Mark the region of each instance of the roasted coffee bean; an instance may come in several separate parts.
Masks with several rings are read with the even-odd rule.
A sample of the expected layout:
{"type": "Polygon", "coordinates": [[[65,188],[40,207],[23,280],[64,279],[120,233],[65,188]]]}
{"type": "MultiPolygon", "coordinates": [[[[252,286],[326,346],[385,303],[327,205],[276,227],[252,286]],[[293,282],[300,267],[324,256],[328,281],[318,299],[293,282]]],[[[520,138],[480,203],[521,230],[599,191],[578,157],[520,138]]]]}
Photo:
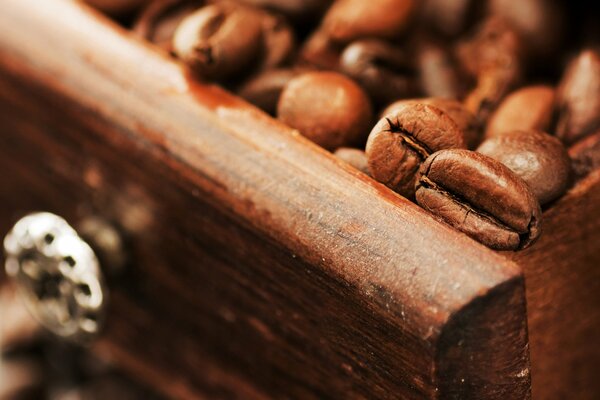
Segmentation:
{"type": "Polygon", "coordinates": [[[340,59],[340,70],[358,82],[369,94],[376,104],[382,105],[394,100],[411,96],[416,92],[416,86],[415,71],[410,62],[407,54],[399,48],[385,41],[374,39],[366,39],[353,42],[342,52],[340,59]]]}
{"type": "Polygon", "coordinates": [[[359,39],[368,37],[386,39],[395,39],[406,29],[416,8],[416,2],[412,0],[337,0],[326,14],[322,26],[332,39],[339,42],[346,43],[359,39]]]}
{"type": "Polygon", "coordinates": [[[173,42],[174,53],[181,59],[199,76],[206,79],[223,80],[229,78],[233,78],[247,70],[249,66],[256,62],[262,52],[262,20],[255,11],[227,3],[218,3],[204,7],[185,18],[174,33],[173,42]]]}
{"type": "Polygon", "coordinates": [[[272,115],[276,115],[277,106],[281,93],[290,80],[302,73],[307,71],[300,69],[271,69],[257,75],[246,82],[238,91],[238,95],[253,104],[272,115]]]}
{"type": "Polygon", "coordinates": [[[357,145],[365,138],[372,120],[372,111],[370,102],[366,94],[355,82],[341,74],[332,72],[309,72],[292,79],[284,89],[280,97],[278,107],[278,118],[293,128],[297,129],[306,137],[325,148],[331,150],[344,146],[357,145]]]}
{"type": "Polygon", "coordinates": [[[290,61],[296,46],[296,41],[292,27],[287,23],[283,17],[272,14],[266,12],[260,11],[260,17],[262,22],[263,52],[262,59],[257,68],[259,70],[267,70],[283,66],[290,61]]]}
{"type": "Polygon", "coordinates": [[[303,22],[312,17],[313,18],[320,14],[331,4],[332,0],[239,0],[242,2],[257,7],[277,12],[282,14],[294,21],[299,22],[303,22]]]}
{"type": "Polygon", "coordinates": [[[489,247],[500,250],[515,250],[527,247],[533,243],[540,234],[541,210],[537,200],[525,182],[507,167],[489,157],[472,151],[459,149],[448,149],[432,154],[421,166],[416,186],[416,199],[419,205],[445,221],[460,231],[489,247]]]}
{"type": "Polygon", "coordinates": [[[340,55],[343,48],[340,44],[334,43],[325,31],[321,30],[316,30],[303,44],[299,52],[297,63],[298,65],[306,67],[312,67],[329,70],[338,70],[340,55]]]}
{"type": "Polygon", "coordinates": [[[549,203],[564,194],[570,183],[571,173],[571,161],[562,143],[555,137],[539,131],[531,130],[517,130],[504,133],[486,140],[480,145],[477,151],[494,159],[507,166],[527,183],[542,205],[549,203]]]}
{"type": "Polygon", "coordinates": [[[564,15],[564,10],[560,1],[550,0],[489,0],[489,9],[490,13],[505,20],[511,24],[523,39],[523,43],[526,48],[525,55],[530,58],[548,55],[560,48],[565,26],[564,15]]]}
{"type": "Polygon", "coordinates": [[[377,123],[370,133],[366,147],[366,152],[370,173],[373,178],[408,198],[413,198],[415,187],[415,176],[422,162],[432,153],[441,149],[454,148],[464,148],[465,144],[463,134],[450,116],[438,108],[427,104],[409,104],[392,114],[388,114],[377,123]]]}
{"type": "Polygon", "coordinates": [[[130,12],[138,8],[151,0],[84,0],[89,4],[109,14],[117,16],[130,12]]]}
{"type": "Polygon", "coordinates": [[[172,41],[173,35],[179,24],[184,18],[204,5],[205,0],[156,0],[151,2],[144,9],[137,19],[133,26],[133,30],[136,35],[149,41],[168,51],[172,51],[172,41]]]}
{"type": "Polygon", "coordinates": [[[581,179],[594,170],[600,168],[600,129],[594,133],[584,138],[570,147],[568,153],[572,160],[572,164],[575,176],[577,179],[581,179]]]}
{"type": "Polygon", "coordinates": [[[600,52],[592,50],[586,50],[571,62],[564,73],[557,92],[557,106],[559,114],[556,130],[556,135],[566,143],[572,143],[600,127],[600,52]]]}
{"type": "Polygon", "coordinates": [[[536,130],[547,131],[550,127],[554,107],[555,91],[551,86],[538,85],[525,87],[513,92],[504,99],[489,119],[485,133],[486,138],[494,137],[508,131],[519,130],[536,130]]]}
{"type": "Polygon", "coordinates": [[[521,43],[517,34],[505,21],[492,18],[486,21],[472,38],[460,44],[457,50],[457,56],[464,71],[476,78],[476,86],[469,94],[464,102],[468,110],[475,114],[479,121],[483,123],[497,106],[502,99],[518,81],[522,75],[521,43]]]}
{"type": "Polygon", "coordinates": [[[368,175],[370,174],[366,155],[364,151],[356,148],[341,147],[337,149],[334,153],[336,157],[344,161],[352,166],[356,169],[368,175]]]}
{"type": "Polygon", "coordinates": [[[444,35],[454,37],[461,33],[465,32],[476,16],[481,11],[481,1],[475,0],[425,0],[423,3],[422,15],[424,20],[436,31],[444,35]]]}
{"type": "Polygon", "coordinates": [[[465,88],[462,79],[454,62],[444,48],[430,43],[423,43],[419,45],[417,52],[417,62],[419,70],[419,79],[421,88],[426,97],[440,97],[456,99],[462,97],[465,88]]]}
{"type": "Polygon", "coordinates": [[[456,100],[436,97],[416,99],[399,100],[387,106],[381,114],[382,117],[390,114],[394,114],[404,106],[418,104],[428,104],[436,107],[444,112],[455,122],[459,129],[463,134],[467,148],[473,149],[480,143],[480,135],[477,126],[476,120],[473,114],[466,109],[463,104],[456,100]]]}

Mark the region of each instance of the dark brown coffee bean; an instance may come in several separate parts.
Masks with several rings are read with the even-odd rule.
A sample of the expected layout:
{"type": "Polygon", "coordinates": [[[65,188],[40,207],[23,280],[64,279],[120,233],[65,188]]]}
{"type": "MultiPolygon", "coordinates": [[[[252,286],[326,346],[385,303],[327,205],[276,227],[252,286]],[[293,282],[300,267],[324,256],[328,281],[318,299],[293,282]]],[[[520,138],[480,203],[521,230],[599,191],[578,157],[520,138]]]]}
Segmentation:
{"type": "Polygon", "coordinates": [[[369,94],[376,104],[386,104],[394,100],[411,96],[416,92],[415,77],[415,70],[411,65],[407,54],[399,48],[385,41],[374,39],[366,39],[356,41],[347,46],[340,56],[340,70],[358,82],[369,94]]]}
{"type": "Polygon", "coordinates": [[[135,22],[133,28],[133,32],[138,36],[147,40],[157,45],[167,51],[171,51],[173,34],[182,20],[188,15],[192,13],[204,5],[205,0],[158,0],[150,2],[144,9],[135,22]]]}
{"type": "Polygon", "coordinates": [[[85,0],[85,2],[93,6],[106,13],[117,16],[125,14],[137,9],[145,3],[147,3],[151,0],[85,0]]]}
{"type": "Polygon", "coordinates": [[[285,65],[290,61],[296,46],[295,36],[292,27],[287,23],[283,17],[262,11],[258,11],[262,22],[263,52],[262,59],[259,63],[257,70],[261,71],[280,67],[285,65]]]}
{"type": "Polygon", "coordinates": [[[306,67],[312,67],[329,70],[338,70],[340,55],[343,48],[341,45],[333,42],[326,32],[322,30],[316,30],[303,44],[299,52],[297,63],[298,65],[306,67]]]}
{"type": "Polygon", "coordinates": [[[241,2],[260,8],[277,12],[282,14],[294,21],[298,22],[302,22],[312,17],[318,16],[320,14],[331,4],[332,0],[240,0],[241,2]]]}
{"type": "Polygon", "coordinates": [[[329,150],[344,146],[358,145],[367,134],[372,118],[372,111],[370,102],[366,94],[355,82],[341,74],[330,72],[309,72],[292,79],[284,89],[280,97],[278,107],[278,118],[290,126],[298,130],[305,136],[316,143],[329,150]]]}
{"type": "Polygon", "coordinates": [[[407,27],[416,8],[416,2],[412,0],[337,0],[326,14],[322,26],[332,39],[339,42],[346,43],[359,39],[369,37],[385,39],[393,39],[398,37],[407,27]]]}
{"type": "Polygon", "coordinates": [[[586,50],[570,63],[563,76],[557,91],[557,106],[559,114],[556,130],[556,135],[568,144],[572,143],[600,127],[600,53],[593,50],[586,50]]]}
{"type": "Polygon", "coordinates": [[[568,153],[572,160],[572,164],[575,176],[577,179],[581,179],[594,170],[600,168],[600,129],[594,133],[584,138],[570,147],[568,153]]]}
{"type": "Polygon", "coordinates": [[[447,36],[453,37],[465,31],[481,9],[481,1],[475,0],[425,0],[423,3],[423,8],[422,12],[423,18],[435,31],[447,36]]]}
{"type": "Polygon", "coordinates": [[[532,244],[540,234],[541,210],[537,200],[525,182],[507,167],[491,158],[473,151],[458,149],[448,149],[432,154],[423,164],[420,169],[416,187],[416,199],[419,205],[441,218],[460,231],[489,247],[500,250],[513,250],[525,248],[532,244]]]}
{"type": "Polygon", "coordinates": [[[428,97],[460,98],[465,90],[464,85],[456,66],[445,49],[431,43],[424,43],[419,45],[417,52],[417,61],[419,69],[419,78],[422,91],[428,97]]]}
{"type": "Polygon", "coordinates": [[[570,183],[571,173],[571,161],[562,143],[555,137],[539,131],[531,130],[518,130],[504,133],[486,140],[480,145],[477,151],[494,159],[507,166],[527,183],[542,205],[549,203],[564,194],[570,183]]]}
{"type": "Polygon", "coordinates": [[[401,108],[408,105],[419,104],[428,104],[438,108],[444,112],[455,122],[459,129],[463,134],[466,146],[473,149],[479,144],[481,139],[477,126],[476,120],[473,114],[467,110],[461,102],[446,98],[433,97],[429,98],[415,99],[399,100],[387,106],[381,114],[382,117],[386,115],[395,113],[401,108]]]}
{"type": "Polygon", "coordinates": [[[486,138],[493,137],[514,130],[536,130],[547,131],[550,126],[554,108],[555,90],[549,86],[540,85],[524,87],[513,92],[504,99],[490,118],[485,133],[486,138]]]}
{"type": "Polygon", "coordinates": [[[476,86],[469,94],[464,102],[468,110],[475,114],[480,122],[486,121],[490,114],[497,106],[502,99],[519,80],[522,72],[521,57],[521,42],[515,31],[504,21],[492,18],[485,21],[476,34],[470,39],[460,44],[457,50],[457,56],[464,70],[476,79],[476,86]]]}
{"type": "Polygon", "coordinates": [[[173,42],[173,49],[176,55],[186,63],[198,76],[208,79],[222,80],[233,77],[247,70],[250,65],[256,62],[262,52],[262,22],[257,13],[244,7],[235,6],[229,3],[219,3],[204,7],[185,18],[174,33],[173,42]]]}
{"type": "Polygon", "coordinates": [[[414,197],[415,176],[422,162],[432,153],[441,149],[454,148],[465,148],[463,134],[453,120],[448,115],[438,108],[427,104],[408,104],[395,112],[384,117],[375,126],[369,136],[366,147],[366,152],[370,173],[373,178],[389,187],[393,190],[409,198],[414,197]]]}
{"type": "Polygon", "coordinates": [[[352,166],[356,169],[368,175],[370,174],[366,155],[364,151],[356,148],[341,147],[337,149],[334,153],[336,157],[344,161],[352,166]]]}
{"type": "Polygon", "coordinates": [[[564,15],[564,10],[560,1],[548,0],[489,0],[489,11],[494,15],[508,21],[511,25],[520,35],[526,48],[525,56],[531,57],[546,56],[560,48],[565,26],[564,15]]]}
{"type": "Polygon", "coordinates": [[[298,69],[272,69],[263,72],[247,81],[238,91],[238,95],[253,104],[272,115],[276,115],[278,101],[282,91],[291,79],[306,71],[298,69]]]}

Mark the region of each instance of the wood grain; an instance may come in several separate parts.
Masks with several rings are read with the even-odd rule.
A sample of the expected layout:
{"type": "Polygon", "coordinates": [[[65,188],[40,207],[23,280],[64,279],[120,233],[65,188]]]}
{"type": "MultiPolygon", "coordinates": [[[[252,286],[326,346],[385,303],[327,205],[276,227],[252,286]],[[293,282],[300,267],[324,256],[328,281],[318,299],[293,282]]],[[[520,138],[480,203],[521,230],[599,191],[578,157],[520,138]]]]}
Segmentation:
{"type": "Polygon", "coordinates": [[[113,221],[129,238],[133,261],[128,274],[112,284],[110,316],[106,332],[93,347],[170,396],[178,398],[499,398],[528,398],[530,384],[523,274],[518,266],[431,218],[423,210],[340,162],[299,135],[218,88],[189,81],[181,67],[79,5],[67,0],[3,0],[0,4],[0,144],[2,149],[0,187],[0,227],[3,232],[23,213],[41,209],[59,213],[74,223],[92,213],[113,221]]]}
{"type": "Polygon", "coordinates": [[[597,399],[600,395],[600,381],[597,374],[600,369],[600,170],[596,170],[579,183],[546,212],[544,228],[546,232],[535,246],[523,252],[512,254],[511,258],[523,266],[526,278],[529,331],[532,367],[533,396],[538,399],[597,399]]]}

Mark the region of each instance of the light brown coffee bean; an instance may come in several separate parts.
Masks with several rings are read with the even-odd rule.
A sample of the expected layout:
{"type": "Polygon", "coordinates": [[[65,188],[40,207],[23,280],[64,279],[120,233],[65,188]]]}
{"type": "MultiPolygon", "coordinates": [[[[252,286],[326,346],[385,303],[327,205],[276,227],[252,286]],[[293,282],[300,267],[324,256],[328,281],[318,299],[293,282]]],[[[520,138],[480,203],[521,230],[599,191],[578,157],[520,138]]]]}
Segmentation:
{"type": "Polygon", "coordinates": [[[378,122],[372,130],[367,141],[366,150],[370,173],[373,178],[406,197],[410,198],[414,197],[415,183],[415,176],[422,162],[432,153],[439,150],[449,148],[464,148],[465,144],[463,134],[451,117],[438,108],[427,104],[414,104],[410,103],[395,112],[387,115],[378,122]]]}
{"type": "Polygon", "coordinates": [[[572,143],[600,127],[600,52],[592,50],[586,50],[579,54],[568,66],[558,87],[556,102],[559,115],[556,130],[556,135],[567,144],[572,143]]]}
{"type": "Polygon", "coordinates": [[[458,149],[448,149],[432,154],[421,166],[416,186],[416,199],[418,204],[460,231],[489,247],[500,250],[515,250],[529,247],[541,234],[541,210],[537,200],[525,182],[507,167],[491,158],[473,151],[458,149]]]}
{"type": "Polygon", "coordinates": [[[280,120],[293,128],[297,129],[305,136],[316,143],[329,150],[333,150],[339,147],[357,145],[366,137],[372,118],[372,107],[366,94],[355,82],[341,74],[332,72],[309,72],[292,79],[284,89],[279,99],[277,116],[280,120]]]}
{"type": "Polygon", "coordinates": [[[544,85],[539,85],[535,86],[528,86],[515,91],[508,95],[500,104],[496,110],[491,116],[486,128],[485,135],[488,138],[496,136],[508,131],[519,130],[538,130],[547,131],[550,127],[554,107],[555,91],[552,87],[544,85]]]}
{"type": "Polygon", "coordinates": [[[562,143],[556,138],[540,131],[530,130],[517,130],[503,133],[502,135],[495,136],[486,140],[478,147],[477,151],[494,159],[507,166],[527,183],[538,199],[541,205],[545,205],[563,195],[569,186],[572,174],[571,161],[562,143]]]}

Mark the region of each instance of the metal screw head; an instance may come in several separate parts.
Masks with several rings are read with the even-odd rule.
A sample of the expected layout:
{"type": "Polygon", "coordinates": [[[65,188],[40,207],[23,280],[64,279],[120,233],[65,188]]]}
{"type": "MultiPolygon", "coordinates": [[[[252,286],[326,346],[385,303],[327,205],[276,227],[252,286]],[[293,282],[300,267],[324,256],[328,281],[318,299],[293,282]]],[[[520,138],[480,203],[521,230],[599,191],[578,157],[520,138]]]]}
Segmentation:
{"type": "Polygon", "coordinates": [[[18,221],[4,239],[4,247],[6,255],[6,271],[16,282],[33,316],[45,327],[59,336],[78,341],[85,341],[97,336],[103,320],[106,303],[106,291],[104,281],[97,257],[91,248],[63,218],[50,213],[42,212],[28,215],[18,221]]]}

